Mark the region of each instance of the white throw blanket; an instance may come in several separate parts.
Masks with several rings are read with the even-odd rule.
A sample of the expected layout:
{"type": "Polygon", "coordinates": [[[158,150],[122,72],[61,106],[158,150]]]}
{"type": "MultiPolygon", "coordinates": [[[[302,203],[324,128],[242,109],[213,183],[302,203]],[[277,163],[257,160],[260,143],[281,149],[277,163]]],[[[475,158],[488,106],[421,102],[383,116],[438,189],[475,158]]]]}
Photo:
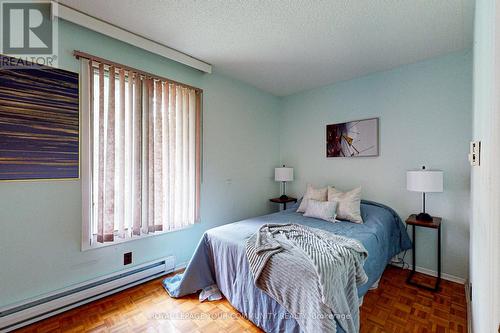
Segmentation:
{"type": "Polygon", "coordinates": [[[356,240],[341,236],[325,231],[296,224],[265,224],[246,243],[246,253],[256,285],[272,297],[293,315],[304,332],[336,332],[335,319],[347,333],[359,333],[359,301],[357,287],[367,282],[368,278],[364,272],[363,265],[368,253],[361,243],[356,240]]]}

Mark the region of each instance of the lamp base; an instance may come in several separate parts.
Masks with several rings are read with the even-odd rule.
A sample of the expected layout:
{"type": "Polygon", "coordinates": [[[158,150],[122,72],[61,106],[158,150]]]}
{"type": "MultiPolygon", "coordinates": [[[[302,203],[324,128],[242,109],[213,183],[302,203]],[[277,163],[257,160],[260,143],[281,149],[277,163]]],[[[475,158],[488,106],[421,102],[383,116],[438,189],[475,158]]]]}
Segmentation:
{"type": "Polygon", "coordinates": [[[416,220],[418,221],[427,222],[432,222],[433,220],[432,216],[426,213],[420,213],[416,216],[416,220]]]}
{"type": "Polygon", "coordinates": [[[283,200],[287,200],[289,197],[286,195],[284,194],[280,196],[280,199],[283,200]]]}

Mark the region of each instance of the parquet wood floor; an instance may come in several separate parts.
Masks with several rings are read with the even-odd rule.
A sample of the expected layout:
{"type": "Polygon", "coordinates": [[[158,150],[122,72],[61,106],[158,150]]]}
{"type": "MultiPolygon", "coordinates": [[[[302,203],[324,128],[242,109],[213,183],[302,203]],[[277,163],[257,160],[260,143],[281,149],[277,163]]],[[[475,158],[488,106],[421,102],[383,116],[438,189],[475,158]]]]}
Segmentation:
{"type": "MultiPolygon", "coordinates": [[[[442,280],[439,292],[435,293],[417,288],[404,283],[409,271],[389,266],[383,275],[378,289],[369,291],[365,297],[361,310],[361,333],[377,333],[381,332],[400,333],[406,332],[419,333],[440,332],[445,333],[467,333],[467,312],[464,285],[442,280]]],[[[416,273],[414,281],[432,286],[435,278],[416,273]]]]}
{"type": "MultiPolygon", "coordinates": [[[[179,299],[173,299],[168,296],[161,285],[161,278],[63,313],[19,330],[19,332],[201,332],[207,333],[218,332],[261,332],[260,329],[244,318],[225,300],[200,303],[195,295],[179,299]]],[[[369,291],[365,297],[361,312],[361,333],[389,332],[394,333],[404,332],[419,333],[436,332],[465,333],[467,329],[466,318],[466,305],[463,285],[442,280],[442,289],[438,294],[416,288],[405,283],[407,272],[395,267],[387,267],[377,290],[369,291]]],[[[418,281],[432,283],[431,278],[417,274],[418,281]]]]}

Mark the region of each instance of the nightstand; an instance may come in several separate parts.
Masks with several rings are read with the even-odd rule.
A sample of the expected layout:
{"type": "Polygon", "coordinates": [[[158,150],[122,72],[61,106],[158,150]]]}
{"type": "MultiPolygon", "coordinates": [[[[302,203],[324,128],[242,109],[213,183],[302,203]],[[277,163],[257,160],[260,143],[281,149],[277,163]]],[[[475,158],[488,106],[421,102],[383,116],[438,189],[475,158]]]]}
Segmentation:
{"type": "Polygon", "coordinates": [[[408,284],[432,291],[438,291],[441,280],[441,223],[442,219],[439,217],[433,217],[433,220],[428,222],[422,221],[418,221],[415,214],[411,214],[406,221],[406,224],[412,226],[412,234],[413,238],[412,245],[412,268],[408,277],[406,281],[408,284]],[[412,278],[415,273],[416,263],[416,233],[415,231],[416,227],[421,227],[428,228],[437,229],[437,270],[438,274],[434,288],[416,283],[417,282],[412,281],[412,278]]]}
{"type": "Polygon", "coordinates": [[[270,199],[269,200],[274,203],[283,204],[284,208],[285,211],[287,207],[287,203],[293,202],[297,202],[297,199],[295,198],[289,197],[285,199],[281,199],[279,196],[278,198],[274,198],[270,199]]]}

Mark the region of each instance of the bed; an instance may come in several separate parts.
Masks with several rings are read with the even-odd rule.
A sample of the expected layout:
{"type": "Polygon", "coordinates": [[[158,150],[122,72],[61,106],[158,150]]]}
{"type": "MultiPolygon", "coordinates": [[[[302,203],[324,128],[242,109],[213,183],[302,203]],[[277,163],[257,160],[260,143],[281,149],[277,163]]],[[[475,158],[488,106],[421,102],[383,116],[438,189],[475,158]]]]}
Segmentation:
{"type": "MultiPolygon", "coordinates": [[[[297,205],[280,212],[244,220],[214,228],[205,232],[189,264],[183,274],[179,274],[164,281],[164,286],[171,297],[181,297],[198,291],[213,284],[217,284],[221,292],[233,306],[255,324],[267,332],[300,332],[300,328],[296,320],[279,304],[272,298],[255,286],[245,252],[246,240],[264,224],[275,223],[283,224],[294,223],[325,230],[340,235],[356,239],[362,243],[368,252],[364,268],[369,281],[358,288],[358,293],[361,298],[381,276],[386,266],[395,255],[411,247],[411,242],[400,218],[395,211],[384,205],[369,201],[361,201],[361,212],[364,223],[339,222],[333,223],[317,219],[305,217],[296,211],[297,205]]],[[[338,325],[337,332],[344,332],[338,325]]]]}

